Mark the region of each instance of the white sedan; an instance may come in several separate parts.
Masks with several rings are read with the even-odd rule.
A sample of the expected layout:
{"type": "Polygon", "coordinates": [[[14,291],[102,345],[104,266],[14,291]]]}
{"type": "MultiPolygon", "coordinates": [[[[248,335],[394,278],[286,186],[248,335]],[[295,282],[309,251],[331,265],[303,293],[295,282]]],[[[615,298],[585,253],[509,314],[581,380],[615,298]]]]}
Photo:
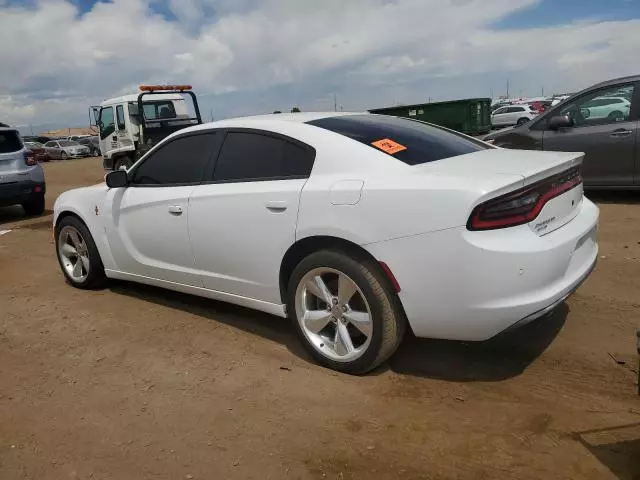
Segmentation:
{"type": "Polygon", "coordinates": [[[349,373],[365,373],[387,359],[397,348],[407,327],[420,337],[481,341],[545,315],[572,293],[591,272],[597,257],[596,228],[599,209],[583,196],[580,153],[540,152],[505,150],[429,124],[389,116],[329,113],[325,114],[283,114],[226,120],[183,129],[162,141],[126,171],[109,172],[105,183],[62,193],[54,205],[54,224],[58,261],[69,283],[80,288],[99,288],[109,278],[134,281],[237,304],[291,319],[301,342],[321,365],[349,373]]]}

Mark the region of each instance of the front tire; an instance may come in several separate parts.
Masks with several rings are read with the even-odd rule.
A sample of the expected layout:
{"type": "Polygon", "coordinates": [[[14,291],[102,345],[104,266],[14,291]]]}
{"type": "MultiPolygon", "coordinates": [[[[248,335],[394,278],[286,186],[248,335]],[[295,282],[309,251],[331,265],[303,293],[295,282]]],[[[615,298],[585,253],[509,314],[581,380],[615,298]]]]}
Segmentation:
{"type": "Polygon", "coordinates": [[[68,158],[68,154],[64,151],[62,151],[60,155],[60,159],[63,160],[67,160],[68,158]]]}
{"type": "Polygon", "coordinates": [[[67,216],[62,219],[56,227],[55,232],[57,258],[62,271],[66,278],[72,286],[82,289],[94,289],[103,287],[106,283],[106,277],[100,256],[94,241],[88,229],[82,221],[72,216],[67,216]]]}
{"type": "Polygon", "coordinates": [[[352,256],[340,251],[324,250],[313,253],[301,261],[292,273],[287,290],[287,308],[295,330],[304,347],[319,364],[335,370],[351,374],[363,374],[373,369],[389,358],[397,349],[404,334],[406,322],[399,300],[392,290],[387,279],[376,262],[363,256],[352,256]]]}

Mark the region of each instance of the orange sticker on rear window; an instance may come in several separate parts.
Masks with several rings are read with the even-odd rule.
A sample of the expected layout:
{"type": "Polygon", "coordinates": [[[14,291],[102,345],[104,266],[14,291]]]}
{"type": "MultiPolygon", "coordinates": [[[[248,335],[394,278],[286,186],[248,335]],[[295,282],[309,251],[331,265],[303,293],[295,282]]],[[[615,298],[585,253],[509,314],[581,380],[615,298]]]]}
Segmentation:
{"type": "Polygon", "coordinates": [[[407,149],[407,147],[400,144],[390,139],[387,138],[372,142],[372,145],[385,152],[391,155],[403,151],[407,149]]]}

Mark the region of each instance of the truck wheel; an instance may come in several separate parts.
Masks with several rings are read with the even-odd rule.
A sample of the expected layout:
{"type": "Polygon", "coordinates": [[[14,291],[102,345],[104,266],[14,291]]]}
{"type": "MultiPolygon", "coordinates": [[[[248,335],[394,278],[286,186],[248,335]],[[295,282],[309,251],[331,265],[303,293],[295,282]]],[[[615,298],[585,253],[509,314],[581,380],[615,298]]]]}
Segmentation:
{"type": "Polygon", "coordinates": [[[123,157],[119,159],[116,162],[114,170],[120,170],[121,167],[125,167],[125,168],[129,169],[133,164],[132,160],[128,157],[123,157]]]}

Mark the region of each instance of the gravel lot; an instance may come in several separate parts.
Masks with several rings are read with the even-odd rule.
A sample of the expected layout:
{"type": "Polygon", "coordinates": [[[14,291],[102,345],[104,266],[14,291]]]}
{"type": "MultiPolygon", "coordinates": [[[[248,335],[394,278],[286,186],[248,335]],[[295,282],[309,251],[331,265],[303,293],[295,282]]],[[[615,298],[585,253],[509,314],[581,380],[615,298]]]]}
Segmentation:
{"type": "MultiPolygon", "coordinates": [[[[549,478],[640,479],[640,396],[636,395],[635,331],[640,325],[640,193],[594,195],[601,208],[600,261],[593,276],[552,316],[490,343],[478,344],[408,339],[389,363],[366,377],[348,377],[313,365],[297,345],[286,321],[237,307],[134,284],[116,283],[101,292],[78,291],[65,284],[54,256],[50,210],[43,217],[24,219],[20,207],[0,209],[0,230],[11,229],[0,240],[0,480],[29,479],[360,479],[549,478]]],[[[48,209],[61,191],[102,181],[101,161],[96,158],[46,163],[48,209]]]]}

